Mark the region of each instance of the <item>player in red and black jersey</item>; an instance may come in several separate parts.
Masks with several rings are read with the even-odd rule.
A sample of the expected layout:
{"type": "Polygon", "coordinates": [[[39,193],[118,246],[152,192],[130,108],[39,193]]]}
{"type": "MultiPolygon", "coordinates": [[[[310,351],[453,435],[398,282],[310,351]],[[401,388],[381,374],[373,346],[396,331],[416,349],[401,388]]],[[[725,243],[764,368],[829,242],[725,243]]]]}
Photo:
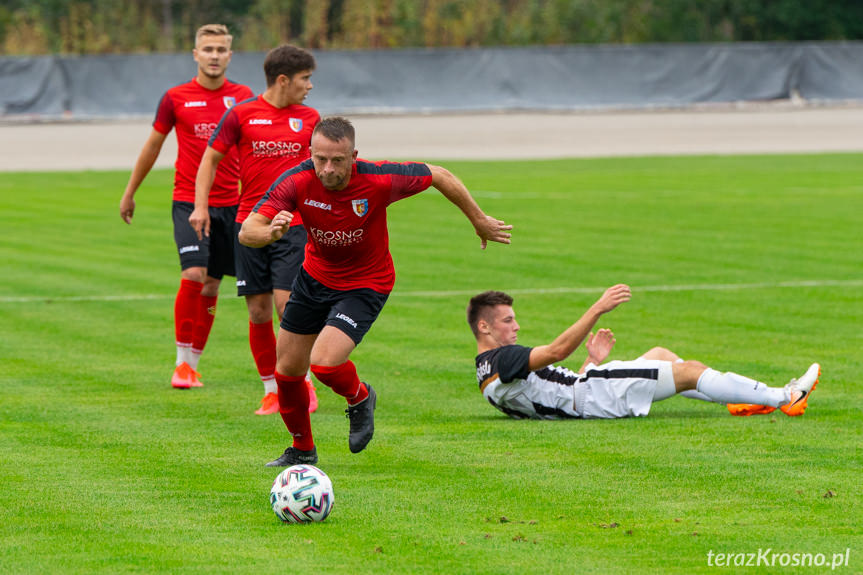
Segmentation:
{"type": "MultiPolygon", "coordinates": [[[[236,271],[238,295],[245,296],[249,313],[249,338],[252,355],[264,386],[264,397],[256,414],[264,415],[277,412],[279,408],[275,377],[276,359],[276,341],[273,325],[273,307],[280,318],[290,295],[291,286],[303,259],[306,235],[301,218],[295,218],[289,232],[275,244],[258,249],[242,246],[236,240],[237,232],[251,210],[281,173],[307,159],[312,131],[320,118],[318,111],[302,104],[313,86],[310,79],[315,66],[314,58],[309,52],[290,45],[284,45],[270,51],[265,58],[264,67],[268,88],[259,96],[240,103],[226,113],[213,133],[197,174],[195,210],[188,219],[201,238],[211,233],[207,207],[212,204],[215,187],[213,178],[226,155],[239,151],[241,192],[234,234],[236,271]]],[[[310,409],[314,411],[317,401],[311,381],[307,380],[311,402],[310,409]]]]}
{"type": "Polygon", "coordinates": [[[292,169],[278,179],[242,225],[239,241],[248,246],[264,246],[278,240],[289,228],[294,212],[300,212],[309,235],[304,264],[294,283],[291,297],[282,318],[278,339],[277,380],[281,415],[293,438],[293,445],[267,466],[286,466],[299,463],[316,463],[317,455],[307,410],[308,398],[302,383],[307,370],[347,400],[350,423],[349,447],[354,454],[363,450],[373,436],[376,395],[373,387],[360,381],[350,356],[379,314],[393,286],[395,275],[388,244],[386,209],[390,204],[434,186],[469,218],[485,248],[487,241],[510,243],[510,225],[484,214],[460,180],[444,168],[421,163],[373,163],[357,159],[354,128],[345,118],[333,117],[322,120],[312,134],[311,159],[292,169]]]}
{"type": "Polygon", "coordinates": [[[177,357],[171,384],[176,388],[201,387],[197,366],[213,322],[220,282],[224,275],[234,275],[233,221],[237,212],[239,167],[238,154],[233,152],[220,167],[215,177],[209,217],[213,223],[211,236],[198,238],[187,220],[194,207],[196,174],[208,140],[225,112],[237,102],[251,97],[253,93],[248,87],[228,81],[225,75],[231,56],[231,37],[224,25],[204,25],[197,32],[193,56],[198,65],[198,75],[191,81],[168,90],[160,101],[151,133],[138,158],[120,203],[120,214],[124,221],[131,223],[135,207],[134,194],[153,166],[170,131],[176,127],[178,151],[175,167],[173,202],[174,235],[181,264],[181,284],[175,300],[175,333],[177,357]]]}

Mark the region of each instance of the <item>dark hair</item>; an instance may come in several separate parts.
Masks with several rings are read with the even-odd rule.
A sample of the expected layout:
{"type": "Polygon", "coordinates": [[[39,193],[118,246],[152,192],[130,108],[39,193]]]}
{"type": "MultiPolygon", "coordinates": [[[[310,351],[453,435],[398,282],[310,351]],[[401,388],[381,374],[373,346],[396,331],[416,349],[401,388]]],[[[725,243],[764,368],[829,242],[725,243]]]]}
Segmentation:
{"type": "Polygon", "coordinates": [[[500,291],[485,291],[471,298],[466,310],[467,316],[467,321],[475,337],[478,337],[478,323],[480,319],[486,319],[488,322],[490,318],[487,315],[488,311],[499,305],[511,306],[514,301],[512,297],[505,293],[500,291]]]}
{"type": "Polygon", "coordinates": [[[337,116],[331,116],[322,119],[315,127],[313,131],[312,136],[319,133],[331,141],[336,142],[346,138],[350,141],[353,148],[355,145],[355,129],[349,120],[343,117],[337,116]]]}
{"type": "Polygon", "coordinates": [[[268,87],[274,85],[278,76],[284,75],[290,78],[299,72],[315,70],[316,65],[315,60],[311,53],[303,49],[292,45],[284,44],[269,51],[266,56],[263,65],[268,87]]]}

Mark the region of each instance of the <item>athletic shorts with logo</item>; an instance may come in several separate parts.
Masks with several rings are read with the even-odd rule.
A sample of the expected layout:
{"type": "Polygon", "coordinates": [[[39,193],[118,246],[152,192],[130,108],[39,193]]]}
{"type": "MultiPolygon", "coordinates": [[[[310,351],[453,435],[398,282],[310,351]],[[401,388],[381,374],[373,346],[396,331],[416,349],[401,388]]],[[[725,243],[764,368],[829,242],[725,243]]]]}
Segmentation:
{"type": "Polygon", "coordinates": [[[226,275],[235,276],[234,253],[234,223],[238,206],[209,207],[210,225],[210,234],[199,240],[195,231],[189,222],[189,218],[194,208],[194,204],[190,202],[173,201],[172,214],[174,230],[174,237],[177,247],[182,270],[194,267],[206,267],[208,276],[219,279],[226,275]]]}
{"type": "Polygon", "coordinates": [[[389,296],[367,288],[347,290],[335,290],[323,285],[301,268],[294,283],[290,299],[287,304],[280,326],[284,329],[293,333],[307,335],[319,333],[325,325],[330,325],[344,332],[358,345],[369,330],[381,311],[389,296]]]}
{"type": "Polygon", "coordinates": [[[253,295],[271,292],[275,289],[292,290],[292,285],[303,263],[305,247],[307,237],[305,229],[302,225],[291,226],[281,239],[266,246],[258,248],[247,247],[239,243],[238,235],[242,224],[235,223],[234,242],[238,296],[253,295]]]}

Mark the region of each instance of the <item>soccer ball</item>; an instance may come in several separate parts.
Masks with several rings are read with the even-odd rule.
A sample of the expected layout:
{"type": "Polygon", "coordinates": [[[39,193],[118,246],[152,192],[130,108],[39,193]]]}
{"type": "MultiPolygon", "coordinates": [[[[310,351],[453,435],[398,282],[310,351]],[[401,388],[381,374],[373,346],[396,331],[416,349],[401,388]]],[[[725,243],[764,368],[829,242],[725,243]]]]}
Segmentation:
{"type": "Polygon", "coordinates": [[[295,465],[282,471],[274,480],[270,494],[270,501],[273,511],[280,520],[287,523],[323,522],[331,512],[334,502],[334,494],[331,480],[323,471],[313,465],[295,465]]]}

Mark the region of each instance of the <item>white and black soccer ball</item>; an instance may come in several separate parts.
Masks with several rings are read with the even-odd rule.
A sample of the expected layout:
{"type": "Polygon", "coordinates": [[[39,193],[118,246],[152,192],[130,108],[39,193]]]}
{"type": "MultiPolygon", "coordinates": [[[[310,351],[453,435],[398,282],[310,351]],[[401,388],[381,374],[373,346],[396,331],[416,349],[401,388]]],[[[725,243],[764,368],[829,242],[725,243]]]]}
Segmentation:
{"type": "Polygon", "coordinates": [[[331,512],[334,502],[334,494],[331,480],[323,471],[313,465],[295,465],[282,471],[274,480],[270,495],[270,500],[273,511],[280,520],[287,523],[323,522],[331,512]]]}

